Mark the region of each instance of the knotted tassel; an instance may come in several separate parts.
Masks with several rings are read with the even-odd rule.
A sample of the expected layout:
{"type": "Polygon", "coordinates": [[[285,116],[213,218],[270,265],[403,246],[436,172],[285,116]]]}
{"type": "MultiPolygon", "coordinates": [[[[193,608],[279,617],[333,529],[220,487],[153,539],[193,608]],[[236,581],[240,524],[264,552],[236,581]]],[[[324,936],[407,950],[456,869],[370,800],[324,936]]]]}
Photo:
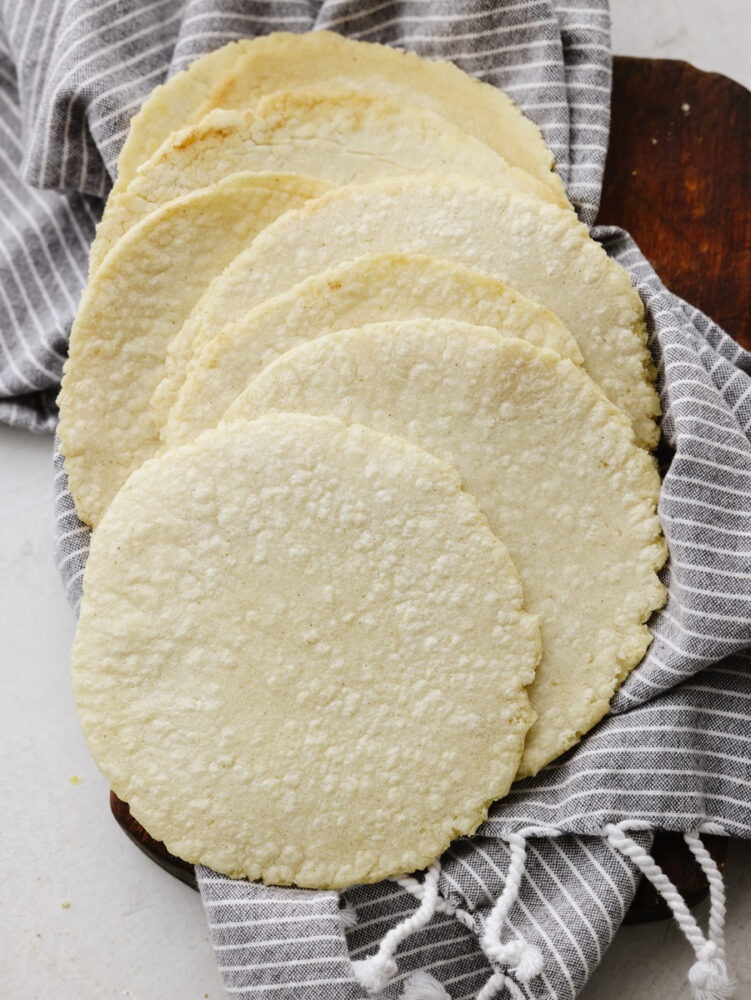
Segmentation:
{"type": "Polygon", "coordinates": [[[726,911],[724,882],[719,869],[698,835],[693,833],[685,833],[684,839],[700,865],[708,883],[710,895],[710,903],[708,943],[699,956],[699,960],[689,972],[689,982],[698,1000],[732,1000],[736,991],[736,985],[726,967],[724,929],[726,911]]]}
{"type": "MultiPolygon", "coordinates": [[[[458,907],[439,894],[436,899],[435,911],[453,917],[474,933],[477,929],[475,920],[470,913],[458,907]]],[[[415,878],[408,876],[396,877],[395,881],[419,900],[422,900],[424,893],[424,885],[415,878]]]]}
{"type": "Polygon", "coordinates": [[[694,1000],[733,1000],[736,994],[736,985],[729,975],[724,958],[719,956],[717,947],[714,942],[709,941],[697,954],[698,961],[690,968],[688,975],[689,982],[694,1000]]]}
{"type": "MultiPolygon", "coordinates": [[[[536,946],[517,938],[503,945],[500,940],[503,924],[518,895],[526,862],[526,839],[522,833],[511,833],[506,836],[511,855],[505,886],[489,915],[479,943],[492,964],[505,965],[519,982],[526,982],[540,974],[544,966],[544,960],[541,952],[536,946]]],[[[514,994],[522,995],[516,983],[506,975],[496,972],[488,981],[478,995],[477,1000],[490,1000],[505,986],[514,994]]]]}
{"type": "Polygon", "coordinates": [[[686,834],[684,838],[708,879],[710,890],[709,934],[706,939],[677,889],[648,852],[631,838],[622,826],[610,824],[605,827],[606,837],[611,846],[630,859],[649,880],[669,906],[679,927],[693,948],[697,959],[688,975],[693,1000],[733,1000],[736,994],[736,986],[727,969],[724,952],[724,918],[725,914],[724,887],[720,873],[697,834],[686,834]]]}
{"type": "Polygon", "coordinates": [[[422,883],[423,889],[421,902],[416,912],[397,925],[384,937],[376,954],[364,959],[352,963],[354,974],[359,983],[370,993],[382,992],[398,971],[394,955],[400,943],[413,933],[421,929],[431,920],[435,912],[438,895],[438,883],[440,872],[440,862],[435,862],[428,870],[422,883]]]}

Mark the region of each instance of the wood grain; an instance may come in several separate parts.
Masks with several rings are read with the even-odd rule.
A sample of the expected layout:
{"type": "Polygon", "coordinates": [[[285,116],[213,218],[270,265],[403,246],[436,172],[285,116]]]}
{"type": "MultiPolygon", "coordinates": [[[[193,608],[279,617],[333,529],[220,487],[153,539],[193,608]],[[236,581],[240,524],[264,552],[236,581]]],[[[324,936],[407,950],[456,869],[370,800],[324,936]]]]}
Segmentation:
{"type": "Polygon", "coordinates": [[[751,92],[724,76],[700,71],[686,62],[616,57],[614,63],[611,136],[598,223],[620,225],[629,231],[666,285],[710,316],[747,349],[751,349],[751,92]]]}
{"type": "MultiPolygon", "coordinates": [[[[751,94],[738,84],[723,76],[701,72],[685,62],[615,57],[614,66],[611,138],[598,223],[620,225],[631,233],[666,285],[711,316],[743,345],[751,350],[751,202],[749,195],[751,112],[751,94]]],[[[679,834],[657,833],[653,848],[655,858],[692,906],[706,895],[705,879],[679,834]]],[[[132,840],[160,866],[195,888],[194,867],[168,853],[163,844],[153,840],[112,792],[111,807],[115,818],[132,840]]],[[[642,922],[669,917],[669,911],[650,884],[642,880],[626,922],[642,922]]],[[[726,842],[720,837],[706,837],[707,847],[721,866],[725,864],[726,842]]]]}

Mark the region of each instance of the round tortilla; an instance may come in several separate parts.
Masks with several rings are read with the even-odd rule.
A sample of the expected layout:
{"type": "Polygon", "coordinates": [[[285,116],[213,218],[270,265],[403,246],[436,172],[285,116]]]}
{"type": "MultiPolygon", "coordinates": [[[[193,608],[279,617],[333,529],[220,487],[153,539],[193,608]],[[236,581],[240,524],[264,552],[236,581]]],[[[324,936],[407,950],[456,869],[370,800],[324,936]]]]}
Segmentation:
{"type": "Polygon", "coordinates": [[[126,138],[118,158],[116,180],[111,193],[125,188],[135,176],[139,166],[153,154],[170,134],[194,119],[196,108],[201,105],[217,80],[249,44],[250,39],[239,42],[233,42],[200,56],[185,69],[170,77],[165,83],[154,88],[131,120],[126,138]]]}
{"type": "Polygon", "coordinates": [[[570,211],[464,177],[426,177],[386,179],[366,185],[337,189],[277,221],[212,284],[190,318],[170,346],[165,379],[155,399],[155,419],[162,424],[184,377],[186,362],[228,322],[242,317],[251,307],[287,289],[309,275],[368,252],[424,253],[485,271],[546,306],[562,320],[578,342],[588,372],[610,399],[631,418],[639,442],[648,448],[657,444],[659,401],[654,386],[654,370],[647,346],[643,305],[626,271],[611,259],[570,211]]]}
{"type": "Polygon", "coordinates": [[[324,889],[375,881],[430,864],[456,836],[471,833],[510,786],[532,716],[524,686],[532,679],[540,648],[536,620],[523,611],[521,585],[506,550],[491,532],[473,499],[462,490],[455,470],[403,440],[311,416],[283,415],[214,430],[138,470],[119,493],[93,536],[73,657],[73,683],[80,719],[92,754],[115,791],[145,828],[178,856],[232,876],[324,889]]]}
{"type": "Polygon", "coordinates": [[[341,184],[366,182],[379,176],[393,176],[431,171],[439,173],[466,173],[509,188],[552,199],[549,187],[519,168],[510,166],[497,153],[453,124],[417,105],[359,91],[328,90],[284,92],[265,98],[252,110],[215,110],[195,124],[172,134],[150,159],[142,165],[126,189],[110,197],[91,250],[90,268],[93,273],[112,244],[143,216],[165,202],[239,171],[277,171],[296,172],[341,184]]]}
{"type": "Polygon", "coordinates": [[[550,352],[484,328],[447,321],[421,321],[383,324],[331,334],[298,347],[266,367],[228,411],[226,421],[282,410],[331,415],[404,437],[454,466],[510,553],[521,578],[528,610],[539,617],[544,651],[530,695],[537,718],[528,735],[518,776],[529,776],[570,747],[605,714],[616,687],[643,656],[652,637],[644,622],[664,603],[665,591],[656,574],[667,558],[656,512],[660,479],[653,458],[635,445],[629,423],[580,368],[550,352]]]}
{"type": "Polygon", "coordinates": [[[544,182],[557,197],[566,203],[562,182],[553,171],[553,156],[538,129],[503,92],[468,75],[450,62],[431,60],[384,45],[351,40],[327,30],[297,34],[281,32],[231,43],[199,59],[152,92],[134,118],[118,162],[117,191],[129,184],[139,165],[150,157],[171,132],[198,120],[214,108],[249,108],[269,93],[319,85],[361,89],[421,105],[438,114],[489,146],[513,165],[518,166],[544,182]]]}
{"type": "Polygon", "coordinates": [[[234,174],[213,186],[175,200],[147,216],[117,244],[90,282],[76,313],[59,401],[61,449],[78,517],[93,527],[130,472],[156,451],[159,442],[158,431],[149,414],[149,400],[163,373],[167,346],[211,280],[277,216],[328,189],[327,183],[299,175],[234,174]]]}
{"type": "Polygon", "coordinates": [[[215,426],[249,381],[280,354],[315,337],[340,329],[388,319],[450,318],[493,327],[504,335],[519,337],[539,346],[545,346],[580,364],[581,356],[576,342],[555,315],[494,279],[456,264],[419,255],[380,254],[361,258],[312,276],[285,293],[253,309],[244,318],[225,327],[190,364],[187,376],[160,435],[169,448],[193,439],[200,431],[215,426]]]}

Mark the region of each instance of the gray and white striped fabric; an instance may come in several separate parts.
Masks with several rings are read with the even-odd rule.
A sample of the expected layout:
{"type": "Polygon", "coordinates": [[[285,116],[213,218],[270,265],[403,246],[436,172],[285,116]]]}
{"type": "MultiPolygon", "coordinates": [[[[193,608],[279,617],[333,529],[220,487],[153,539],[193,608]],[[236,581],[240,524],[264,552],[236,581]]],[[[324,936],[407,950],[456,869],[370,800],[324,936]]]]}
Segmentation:
{"type": "MultiPolygon", "coordinates": [[[[530,838],[520,892],[503,929],[504,941],[517,933],[544,953],[544,971],[512,995],[573,1000],[614,936],[636,888],[636,869],[603,839],[604,824],[641,821],[645,827],[685,831],[704,826],[739,836],[751,836],[751,661],[747,652],[751,631],[751,358],[704,316],[665,290],[629,236],[620,230],[599,228],[592,233],[627,268],[645,300],[664,413],[665,475],[660,511],[672,558],[665,574],[670,602],[652,621],[655,642],[615,699],[610,716],[576,748],[498,803],[477,835],[457,841],[442,860],[440,894],[461,919],[442,913],[398,948],[398,974],[382,995],[397,998],[410,972],[428,968],[454,999],[476,997],[491,972],[477,935],[507,878],[510,836],[521,832],[530,838]]],[[[542,128],[579,215],[590,225],[596,216],[609,124],[609,18],[606,0],[172,0],[4,0],[0,5],[0,418],[37,431],[55,428],[54,398],[76,301],[85,280],[86,253],[131,115],[152,87],[197,56],[232,39],[275,31],[324,28],[453,60],[464,69],[506,90],[542,128]]],[[[198,868],[198,877],[227,991],[240,998],[363,998],[350,962],[371,954],[387,930],[418,905],[409,892],[392,882],[335,893],[276,889],[235,882],[198,868]]],[[[59,455],[57,459],[58,561],[72,605],[78,606],[89,531],[76,519],[59,455]]]]}

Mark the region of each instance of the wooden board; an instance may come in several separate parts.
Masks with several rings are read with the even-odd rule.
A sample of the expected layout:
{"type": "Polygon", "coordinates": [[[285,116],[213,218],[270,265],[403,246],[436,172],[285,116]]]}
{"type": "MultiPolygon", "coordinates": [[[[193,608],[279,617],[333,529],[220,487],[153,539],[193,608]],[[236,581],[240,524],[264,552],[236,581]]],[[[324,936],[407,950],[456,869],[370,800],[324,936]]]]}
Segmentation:
{"type": "MultiPolygon", "coordinates": [[[[751,92],[723,76],[702,72],[684,62],[615,57],[614,66],[611,137],[598,223],[619,225],[630,231],[667,286],[715,319],[745,347],[751,349],[751,204],[749,193],[751,114],[751,92]]],[[[698,902],[706,893],[705,879],[679,834],[660,833],[655,839],[654,856],[690,903],[698,902]]],[[[161,843],[154,841],[130,814],[127,806],[111,793],[111,811],[130,838],[159,865],[195,888],[193,867],[169,854],[161,843]]],[[[640,922],[668,917],[670,913],[650,884],[642,881],[626,922],[640,922]]],[[[710,837],[706,844],[720,865],[724,864],[726,845],[722,838],[710,837]]]]}
{"type": "MultiPolygon", "coordinates": [[[[620,225],[630,232],[666,286],[709,315],[746,348],[751,350],[751,224],[750,174],[751,92],[723,75],[702,72],[686,62],[616,57],[614,61],[611,134],[598,223],[620,225]]],[[[652,850],[655,858],[691,905],[706,896],[706,880],[680,834],[658,833],[652,850]]],[[[648,881],[643,878],[625,921],[637,923],[670,917],[669,909],[648,881]]],[[[709,836],[705,844],[722,867],[726,856],[726,841],[709,836]]]]}
{"type": "Polygon", "coordinates": [[[666,285],[674,292],[708,314],[747,349],[751,347],[751,93],[741,85],[721,75],[703,72],[682,61],[616,57],[614,63],[611,136],[598,223],[620,225],[629,231],[666,285]]]}

